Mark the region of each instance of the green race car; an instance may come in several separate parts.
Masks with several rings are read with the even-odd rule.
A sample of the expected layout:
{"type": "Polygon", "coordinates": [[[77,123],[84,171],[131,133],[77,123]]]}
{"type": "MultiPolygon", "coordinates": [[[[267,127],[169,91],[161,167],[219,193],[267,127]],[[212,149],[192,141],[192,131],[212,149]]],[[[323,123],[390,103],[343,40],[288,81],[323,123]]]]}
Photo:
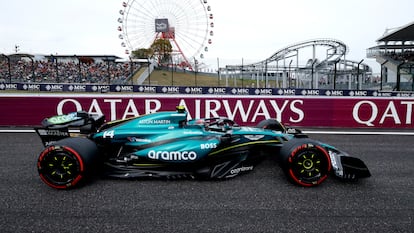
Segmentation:
{"type": "Polygon", "coordinates": [[[240,126],[232,120],[223,117],[187,120],[187,111],[179,105],[176,111],[154,113],[133,118],[105,123],[105,117],[83,112],[77,112],[46,118],[42,123],[43,127],[35,128],[46,148],[39,155],[37,165],[40,177],[49,186],[58,189],[66,189],[75,187],[97,174],[116,178],[133,179],[148,177],[175,179],[182,178],[207,179],[221,179],[230,178],[255,169],[260,162],[269,157],[276,159],[290,181],[301,186],[309,187],[318,185],[332,175],[344,180],[354,181],[360,178],[369,177],[370,173],[364,162],[330,145],[309,138],[299,130],[286,127],[281,123],[273,119],[264,120],[255,127],[240,126]]]}

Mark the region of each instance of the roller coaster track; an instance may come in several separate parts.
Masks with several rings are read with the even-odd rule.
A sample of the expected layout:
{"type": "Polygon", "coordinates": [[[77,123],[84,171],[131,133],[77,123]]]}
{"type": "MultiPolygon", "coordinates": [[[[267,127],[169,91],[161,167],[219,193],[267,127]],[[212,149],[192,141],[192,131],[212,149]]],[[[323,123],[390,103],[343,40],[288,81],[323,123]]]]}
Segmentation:
{"type": "Polygon", "coordinates": [[[310,40],[294,44],[281,49],[275,53],[269,58],[264,61],[270,62],[282,60],[289,57],[294,56],[293,52],[294,53],[303,48],[317,46],[321,46],[328,47],[327,52],[332,52],[326,54],[328,55],[325,60],[319,63],[323,63],[329,60],[334,60],[346,55],[348,51],[348,47],[342,42],[337,40],[331,39],[317,39],[313,40],[310,40]]]}
{"type": "Polygon", "coordinates": [[[269,63],[274,62],[283,61],[294,56],[298,56],[299,50],[308,48],[310,47],[314,49],[317,47],[322,47],[326,48],[326,57],[320,60],[316,59],[314,55],[308,60],[307,64],[299,68],[306,70],[313,68],[317,69],[321,71],[326,70],[331,70],[333,65],[337,64],[341,64],[345,67],[349,67],[354,68],[360,66],[364,70],[369,70],[368,66],[360,62],[353,61],[345,59],[345,55],[350,51],[347,45],[341,41],[334,39],[314,39],[306,41],[293,44],[283,48],[274,53],[273,55],[266,59],[262,61],[254,63],[243,65],[227,65],[225,69],[234,71],[237,70],[263,70],[264,66],[267,69],[271,69],[271,66],[268,66],[269,63]]]}

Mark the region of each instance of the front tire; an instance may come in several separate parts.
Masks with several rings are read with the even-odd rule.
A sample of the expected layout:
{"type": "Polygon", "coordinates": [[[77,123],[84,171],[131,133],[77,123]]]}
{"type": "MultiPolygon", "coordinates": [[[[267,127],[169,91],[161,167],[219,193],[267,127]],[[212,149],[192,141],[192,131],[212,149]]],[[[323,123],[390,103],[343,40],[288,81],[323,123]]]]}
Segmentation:
{"type": "Polygon", "coordinates": [[[318,185],[326,180],[331,170],[331,164],[330,157],[327,151],[315,141],[310,139],[306,139],[294,138],[285,143],[280,151],[280,155],[282,167],[290,181],[301,186],[310,187],[318,185]]]}
{"type": "Polygon", "coordinates": [[[42,181],[52,188],[61,189],[66,189],[78,186],[94,169],[92,168],[96,165],[98,156],[98,148],[94,142],[85,138],[66,138],[61,140],[46,148],[40,153],[37,164],[39,175],[42,181]]]}

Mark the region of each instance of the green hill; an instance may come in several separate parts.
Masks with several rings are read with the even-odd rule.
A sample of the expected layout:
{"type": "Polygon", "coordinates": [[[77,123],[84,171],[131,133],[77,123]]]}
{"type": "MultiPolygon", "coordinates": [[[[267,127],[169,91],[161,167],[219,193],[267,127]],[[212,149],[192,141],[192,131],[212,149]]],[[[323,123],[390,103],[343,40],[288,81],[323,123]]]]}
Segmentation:
{"type": "MultiPolygon", "coordinates": [[[[224,74],[221,75],[221,81],[218,77],[218,74],[214,73],[202,73],[190,71],[174,71],[163,69],[158,69],[153,71],[149,77],[144,81],[143,85],[178,86],[217,86],[226,87],[226,78],[224,74]]],[[[257,80],[245,77],[242,81],[239,76],[235,81],[232,77],[228,79],[228,86],[233,87],[237,86],[238,87],[253,87],[257,86],[257,80]]],[[[258,83],[260,87],[265,87],[265,81],[260,79],[258,83]]]]}

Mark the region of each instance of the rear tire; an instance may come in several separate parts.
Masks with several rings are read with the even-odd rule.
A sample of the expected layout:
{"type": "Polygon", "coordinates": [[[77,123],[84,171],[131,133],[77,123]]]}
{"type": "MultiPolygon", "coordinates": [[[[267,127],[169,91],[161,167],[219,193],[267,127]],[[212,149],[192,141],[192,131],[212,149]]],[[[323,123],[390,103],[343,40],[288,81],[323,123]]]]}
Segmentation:
{"type": "Polygon", "coordinates": [[[301,186],[310,187],[318,185],[324,181],[328,176],[331,170],[331,163],[329,153],[315,141],[310,139],[294,138],[285,143],[280,152],[281,165],[290,181],[301,186]]]}
{"type": "Polygon", "coordinates": [[[85,138],[65,138],[44,149],[40,154],[38,159],[37,166],[40,177],[48,186],[58,189],[66,189],[78,186],[82,182],[94,171],[93,167],[98,163],[98,148],[94,142],[85,138]]]}

